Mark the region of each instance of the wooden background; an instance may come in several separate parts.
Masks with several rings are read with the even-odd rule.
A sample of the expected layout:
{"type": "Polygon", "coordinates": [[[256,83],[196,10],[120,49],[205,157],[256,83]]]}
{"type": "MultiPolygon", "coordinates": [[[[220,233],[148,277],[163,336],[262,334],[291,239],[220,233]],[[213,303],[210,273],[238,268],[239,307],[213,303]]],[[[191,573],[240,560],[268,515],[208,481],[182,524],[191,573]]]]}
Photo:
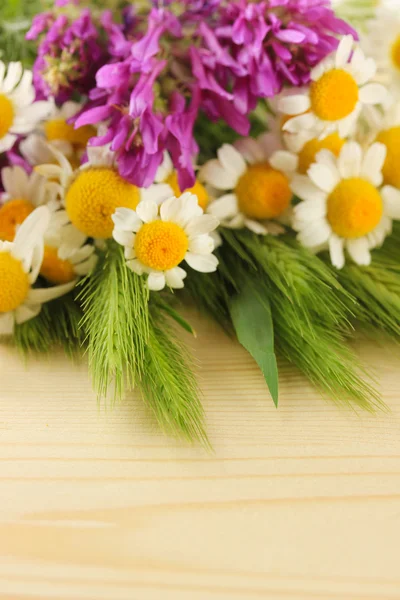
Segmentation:
{"type": "Polygon", "coordinates": [[[84,364],[74,366],[59,354],[47,360],[31,361],[26,370],[14,350],[0,347],[0,598],[8,600],[248,600],[259,598],[283,600],[368,600],[400,599],[400,349],[389,343],[375,347],[369,342],[358,343],[357,349],[380,379],[382,392],[392,412],[377,417],[340,410],[323,400],[294,369],[283,367],[281,379],[281,403],[278,411],[273,407],[260,374],[242,349],[207,322],[195,318],[199,337],[190,342],[202,364],[200,374],[209,431],[215,454],[179,444],[159,435],[140,404],[132,398],[113,412],[98,411],[84,364]]]}

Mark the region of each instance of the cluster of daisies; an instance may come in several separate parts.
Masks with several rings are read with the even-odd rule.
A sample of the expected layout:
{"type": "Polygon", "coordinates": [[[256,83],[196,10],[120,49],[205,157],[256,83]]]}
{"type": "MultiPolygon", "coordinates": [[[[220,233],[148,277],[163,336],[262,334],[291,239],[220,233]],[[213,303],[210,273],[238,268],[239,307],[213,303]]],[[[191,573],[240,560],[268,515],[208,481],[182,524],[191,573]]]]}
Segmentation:
{"type": "MultiPolygon", "coordinates": [[[[15,324],[31,319],[40,311],[42,304],[71,291],[81,277],[92,273],[99,253],[111,242],[123,246],[127,267],[145,279],[151,291],[182,288],[189,269],[203,273],[212,273],[219,267],[215,251],[224,241],[217,228],[248,229],[256,235],[279,235],[291,228],[297,232],[299,242],[314,252],[329,251],[332,264],[340,270],[348,259],[360,265],[370,265],[372,249],[380,245],[391,231],[393,219],[400,219],[400,102],[379,80],[376,61],[366,56],[351,34],[343,36],[336,48],[310,71],[310,83],[285,90],[269,102],[266,132],[257,138],[242,138],[232,145],[223,143],[215,158],[199,166],[194,157],[189,167],[191,187],[184,188],[177,166],[177,155],[165,148],[150,185],[141,188],[120,172],[115,141],[120,134],[125,141],[130,129],[120,124],[114,132],[114,141],[106,140],[110,127],[110,115],[104,112],[102,123],[81,121],[84,104],[71,101],[56,104],[55,99],[37,100],[30,70],[24,72],[20,63],[0,64],[0,151],[7,159],[1,173],[3,191],[0,204],[0,334],[11,334],[15,324]]],[[[391,59],[400,66],[400,38],[390,46],[391,59]]]]}

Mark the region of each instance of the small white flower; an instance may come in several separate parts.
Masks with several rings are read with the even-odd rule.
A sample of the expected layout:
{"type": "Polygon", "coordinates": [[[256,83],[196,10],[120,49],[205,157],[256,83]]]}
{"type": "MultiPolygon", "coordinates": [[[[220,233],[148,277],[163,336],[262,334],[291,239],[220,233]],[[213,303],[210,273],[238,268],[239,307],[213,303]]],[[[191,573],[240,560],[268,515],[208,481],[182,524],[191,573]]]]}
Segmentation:
{"type": "Polygon", "coordinates": [[[38,123],[44,119],[50,114],[52,106],[50,102],[41,101],[35,102],[35,92],[32,83],[32,72],[28,70],[24,71],[20,62],[13,62],[9,63],[7,71],[4,63],[0,60],[0,152],[8,151],[14,145],[18,135],[31,133],[38,123]]]}
{"type": "Polygon", "coordinates": [[[54,147],[49,145],[49,149],[58,164],[46,164],[37,166],[36,171],[47,178],[47,187],[57,193],[67,213],[69,221],[83,234],[96,240],[104,240],[112,237],[113,223],[111,218],[116,209],[120,207],[135,209],[140,202],[146,200],[154,201],[159,204],[171,195],[170,188],[167,184],[153,185],[146,189],[141,189],[121,177],[117,171],[115,154],[111,150],[109,146],[87,148],[88,161],[78,169],[74,169],[68,159],[54,147]]]}
{"type": "Polygon", "coordinates": [[[292,182],[293,192],[304,201],[294,207],[293,228],[299,232],[298,239],[305,246],[317,251],[321,248],[329,248],[332,264],[339,269],[345,265],[345,248],[353,261],[360,265],[369,265],[371,260],[370,250],[382,244],[385,238],[391,231],[393,219],[400,219],[400,192],[391,186],[383,186],[382,169],[386,154],[385,147],[379,143],[373,144],[364,152],[357,142],[347,142],[343,147],[338,158],[325,149],[316,156],[316,162],[308,169],[308,176],[296,176],[292,182]]]}
{"type": "Polygon", "coordinates": [[[282,145],[267,133],[256,140],[251,138],[240,140],[235,146],[224,144],[217,153],[218,158],[207,162],[200,171],[199,178],[222,195],[209,204],[207,211],[217,217],[223,226],[231,228],[241,228],[245,227],[258,234],[279,233],[283,231],[279,225],[269,221],[283,217],[290,205],[292,197],[290,181],[297,169],[297,158],[277,149],[282,145]]]}
{"type": "Polygon", "coordinates": [[[354,47],[354,41],[352,35],[343,37],[336,51],[320,62],[311,72],[311,84],[307,94],[286,97],[281,100],[279,107],[282,112],[289,115],[297,115],[285,123],[283,130],[294,133],[310,129],[313,133],[313,137],[318,136],[324,137],[337,130],[342,138],[348,136],[354,127],[364,105],[374,105],[384,103],[387,96],[387,89],[380,84],[371,82],[376,72],[376,65],[373,59],[366,58],[359,46],[354,47]]]}
{"type": "Polygon", "coordinates": [[[15,323],[20,324],[33,318],[39,314],[42,304],[68,293],[75,286],[75,280],[65,285],[57,286],[44,289],[34,289],[33,286],[37,279],[42,262],[43,254],[43,237],[48,226],[51,213],[47,207],[43,206],[34,210],[25,220],[19,229],[13,242],[0,242],[0,335],[9,335],[13,333],[15,323]]]}
{"type": "Polygon", "coordinates": [[[219,262],[213,254],[214,242],[210,234],[218,225],[218,220],[210,215],[204,215],[198,204],[197,197],[187,192],[178,198],[172,197],[165,201],[158,207],[157,202],[143,201],[137,206],[136,211],[125,208],[118,208],[112,218],[115,225],[113,235],[114,239],[125,248],[125,255],[129,268],[139,275],[148,274],[147,284],[150,290],[157,291],[162,290],[166,285],[171,288],[184,288],[183,281],[187,274],[180,265],[184,260],[192,268],[200,272],[207,273],[215,271],[219,262]]]}
{"type": "Polygon", "coordinates": [[[5,192],[1,195],[0,212],[0,240],[13,242],[17,230],[29,214],[31,214],[36,207],[46,204],[53,211],[59,207],[55,194],[46,188],[46,179],[34,172],[29,174],[20,166],[4,167],[1,172],[1,178],[5,192]]]}

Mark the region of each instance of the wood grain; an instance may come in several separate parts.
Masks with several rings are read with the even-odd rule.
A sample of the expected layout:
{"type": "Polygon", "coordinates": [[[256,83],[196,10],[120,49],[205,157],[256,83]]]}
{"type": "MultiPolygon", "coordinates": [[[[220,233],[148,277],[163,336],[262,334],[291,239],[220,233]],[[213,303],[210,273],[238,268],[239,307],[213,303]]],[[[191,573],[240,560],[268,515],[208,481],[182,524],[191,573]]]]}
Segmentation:
{"type": "Polygon", "coordinates": [[[379,347],[363,340],[356,348],[379,378],[382,393],[392,412],[374,416],[342,410],[324,401],[299,373],[286,365],[282,369],[280,410],[275,410],[258,371],[243,349],[205,321],[195,317],[198,339],[189,341],[202,364],[199,372],[210,436],[215,450],[213,454],[161,437],[139,402],[132,397],[112,412],[98,411],[84,362],[73,365],[59,353],[49,359],[31,360],[26,369],[14,349],[0,347],[0,599],[13,600],[248,600],[259,598],[283,600],[319,600],[400,599],[400,349],[388,342],[379,347]]]}

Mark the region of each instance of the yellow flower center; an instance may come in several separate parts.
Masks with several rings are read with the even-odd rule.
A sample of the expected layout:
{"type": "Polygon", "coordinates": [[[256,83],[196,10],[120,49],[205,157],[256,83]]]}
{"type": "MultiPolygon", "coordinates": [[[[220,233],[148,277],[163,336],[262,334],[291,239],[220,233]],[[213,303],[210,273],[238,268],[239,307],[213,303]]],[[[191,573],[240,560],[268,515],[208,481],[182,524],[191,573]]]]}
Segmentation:
{"type": "Polygon", "coordinates": [[[345,142],[337,133],[333,133],[322,140],[314,139],[307,142],[299,153],[299,160],[298,171],[302,174],[306,174],[310,166],[315,162],[315,158],[318,152],[324,149],[331,151],[335,156],[339,156],[341,149],[345,142]]]}
{"type": "Polygon", "coordinates": [[[334,232],[342,238],[351,239],[362,237],[374,230],[381,220],[383,213],[383,204],[382,199],[378,191],[372,184],[365,180],[360,178],[350,178],[340,182],[328,197],[327,204],[327,218],[334,232]]]}
{"type": "Polygon", "coordinates": [[[68,283],[74,280],[76,276],[71,262],[67,260],[63,260],[58,257],[58,249],[50,246],[45,246],[43,262],[40,270],[40,274],[53,284],[61,284],[68,283]]]}
{"type": "Polygon", "coordinates": [[[250,165],[239,180],[235,190],[238,200],[239,208],[241,212],[250,218],[260,220],[277,218],[289,207],[292,195],[287,177],[281,172],[274,169],[267,163],[259,163],[261,164],[250,165]]]}
{"type": "Polygon", "coordinates": [[[9,131],[13,123],[14,119],[14,108],[12,103],[8,97],[4,94],[0,94],[0,138],[3,138],[9,131]]]}
{"type": "Polygon", "coordinates": [[[395,68],[400,71],[400,36],[399,34],[391,47],[391,56],[392,62],[395,68]]]}
{"type": "Polygon", "coordinates": [[[73,125],[68,124],[65,119],[51,119],[44,125],[46,137],[49,142],[60,140],[68,142],[74,146],[80,148],[85,148],[90,138],[96,134],[95,129],[89,125],[74,129],[73,125]]]}
{"type": "Polygon", "coordinates": [[[0,252],[0,313],[6,313],[14,310],[20,306],[24,301],[28,294],[30,286],[28,277],[24,270],[20,261],[7,252],[0,252]]]}
{"type": "MultiPolygon", "coordinates": [[[[205,211],[209,203],[209,197],[207,192],[204,186],[197,180],[196,181],[193,187],[185,189],[184,192],[189,192],[197,196],[199,206],[205,211]]],[[[179,197],[182,193],[178,181],[178,176],[176,172],[172,172],[165,181],[172,189],[176,197],[179,197]]]]}
{"type": "Polygon", "coordinates": [[[382,171],[385,183],[400,189],[400,126],[381,131],[375,140],[385,145],[387,149],[387,153],[384,165],[382,171]]]}
{"type": "Polygon", "coordinates": [[[79,173],[69,188],[66,195],[66,210],[71,221],[78,229],[89,237],[107,239],[112,236],[113,224],[111,217],[117,207],[135,209],[139,203],[140,197],[139,188],[125,180],[112,168],[100,168],[90,168],[79,173]]]}
{"type": "Polygon", "coordinates": [[[357,83],[351,74],[341,69],[332,69],[326,73],[318,80],[312,83],[310,87],[310,99],[312,109],[316,116],[325,121],[335,121],[340,120],[350,115],[356,107],[359,97],[359,91],[357,83]]]}
{"type": "Polygon", "coordinates": [[[15,236],[17,226],[21,225],[24,221],[35,208],[32,203],[24,199],[14,199],[7,202],[2,206],[0,208],[0,240],[12,242],[15,236]]]}
{"type": "Polygon", "coordinates": [[[178,224],[158,220],[144,224],[138,232],[135,239],[135,249],[137,257],[145,266],[155,270],[164,271],[174,268],[182,262],[188,249],[188,239],[184,230],[178,224]]]}

